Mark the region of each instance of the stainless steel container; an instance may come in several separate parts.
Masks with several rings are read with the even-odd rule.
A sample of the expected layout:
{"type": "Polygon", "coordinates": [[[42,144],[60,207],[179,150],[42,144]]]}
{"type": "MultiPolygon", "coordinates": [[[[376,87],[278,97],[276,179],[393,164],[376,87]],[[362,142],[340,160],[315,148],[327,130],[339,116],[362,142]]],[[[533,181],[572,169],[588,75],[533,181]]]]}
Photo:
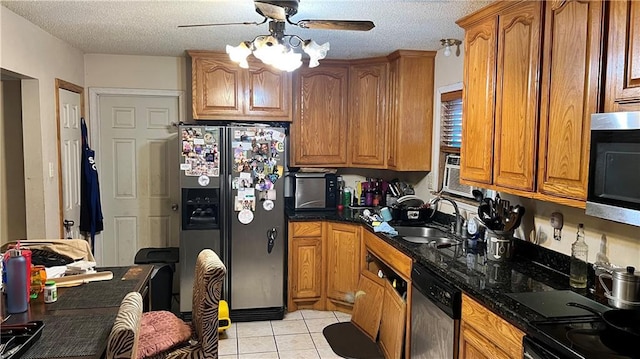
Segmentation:
{"type": "Polygon", "coordinates": [[[605,296],[608,298],[609,304],[617,308],[626,309],[636,309],[640,308],[640,275],[635,275],[635,267],[629,266],[624,269],[620,269],[614,270],[611,274],[607,273],[603,273],[599,275],[599,280],[605,291],[605,296]],[[610,291],[606,285],[602,278],[610,278],[612,281],[612,287],[610,291]]]}
{"type": "Polygon", "coordinates": [[[512,257],[514,248],[513,237],[513,231],[505,232],[488,230],[487,228],[485,235],[487,250],[487,259],[494,261],[507,261],[512,257]]]}

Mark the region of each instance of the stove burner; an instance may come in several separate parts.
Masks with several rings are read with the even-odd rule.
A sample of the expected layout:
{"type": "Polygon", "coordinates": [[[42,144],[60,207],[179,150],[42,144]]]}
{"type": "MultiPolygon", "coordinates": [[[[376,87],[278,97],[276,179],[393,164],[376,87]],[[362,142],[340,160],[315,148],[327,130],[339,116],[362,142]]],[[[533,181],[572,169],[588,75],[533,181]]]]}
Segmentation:
{"type": "Polygon", "coordinates": [[[638,359],[640,354],[636,348],[632,348],[637,344],[624,340],[608,329],[605,323],[598,319],[565,319],[557,321],[551,320],[534,324],[535,327],[543,332],[549,341],[554,342],[569,351],[579,353],[578,356],[567,354],[563,354],[568,358],[601,359],[599,358],[624,359],[634,358],[638,359]]]}

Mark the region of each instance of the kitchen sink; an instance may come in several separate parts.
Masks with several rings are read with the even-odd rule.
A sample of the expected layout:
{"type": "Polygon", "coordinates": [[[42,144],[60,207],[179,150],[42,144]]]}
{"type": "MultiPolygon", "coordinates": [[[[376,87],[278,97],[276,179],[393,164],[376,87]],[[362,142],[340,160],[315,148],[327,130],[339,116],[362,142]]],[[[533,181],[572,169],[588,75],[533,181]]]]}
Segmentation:
{"type": "Polygon", "coordinates": [[[409,227],[399,226],[395,228],[398,232],[398,236],[409,242],[433,245],[437,247],[457,245],[461,243],[461,242],[453,238],[448,238],[446,232],[439,229],[430,227],[409,227]]]}
{"type": "Polygon", "coordinates": [[[446,233],[436,228],[428,227],[399,226],[395,228],[397,231],[399,236],[405,237],[446,237],[446,233]]]}

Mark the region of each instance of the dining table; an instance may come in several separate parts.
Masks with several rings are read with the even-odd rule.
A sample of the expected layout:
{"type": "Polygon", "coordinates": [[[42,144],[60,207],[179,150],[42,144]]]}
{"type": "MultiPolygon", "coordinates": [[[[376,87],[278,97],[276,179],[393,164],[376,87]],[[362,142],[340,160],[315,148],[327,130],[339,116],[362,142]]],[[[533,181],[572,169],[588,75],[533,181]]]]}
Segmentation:
{"type": "Polygon", "coordinates": [[[105,357],[108,338],[121,303],[126,294],[130,292],[140,292],[148,309],[150,301],[150,280],[154,265],[135,265],[131,266],[95,268],[99,272],[113,272],[113,277],[109,280],[93,281],[70,287],[57,288],[57,301],[45,304],[43,292],[36,298],[30,300],[28,309],[25,313],[8,314],[3,304],[1,309],[3,330],[27,323],[37,323],[42,326],[39,338],[33,341],[27,350],[20,350],[20,358],[27,359],[56,358],[77,359],[105,357]]]}

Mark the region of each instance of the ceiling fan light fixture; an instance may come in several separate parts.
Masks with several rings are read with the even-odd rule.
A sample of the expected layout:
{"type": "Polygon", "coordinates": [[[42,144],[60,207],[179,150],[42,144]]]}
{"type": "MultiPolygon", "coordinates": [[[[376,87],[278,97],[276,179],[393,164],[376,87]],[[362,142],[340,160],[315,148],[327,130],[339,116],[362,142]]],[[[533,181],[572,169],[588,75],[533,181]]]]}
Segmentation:
{"type": "Polygon", "coordinates": [[[282,54],[282,55],[278,62],[271,65],[283,71],[291,72],[299,68],[302,64],[302,53],[296,53],[291,49],[287,52],[282,54]]]}
{"type": "Polygon", "coordinates": [[[246,42],[242,42],[236,47],[229,45],[226,46],[226,51],[232,61],[238,63],[240,67],[245,68],[249,68],[247,58],[252,52],[250,48],[252,43],[246,42]]]}
{"type": "Polygon", "coordinates": [[[444,53],[443,51],[444,56],[450,56],[452,52],[451,53],[451,48],[452,46],[456,46],[456,56],[460,56],[460,50],[461,40],[455,39],[441,39],[440,41],[442,46],[444,46],[444,53]]]}
{"type": "Polygon", "coordinates": [[[309,66],[311,68],[319,66],[319,61],[325,58],[327,53],[330,48],[329,41],[321,45],[317,44],[314,40],[304,40],[302,47],[303,51],[310,57],[309,66]]]}

